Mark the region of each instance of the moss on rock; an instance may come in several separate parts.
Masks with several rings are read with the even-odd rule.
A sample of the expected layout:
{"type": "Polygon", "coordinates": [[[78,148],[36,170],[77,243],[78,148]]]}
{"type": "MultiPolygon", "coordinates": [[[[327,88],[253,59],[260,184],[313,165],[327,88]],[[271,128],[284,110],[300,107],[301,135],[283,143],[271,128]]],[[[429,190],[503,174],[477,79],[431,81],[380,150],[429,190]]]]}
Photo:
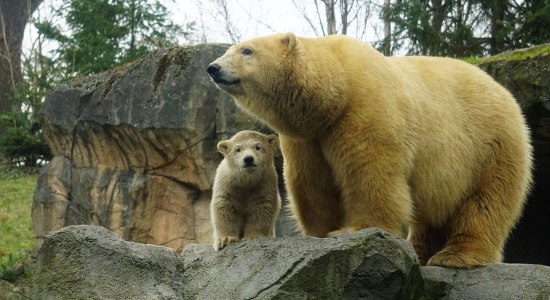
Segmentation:
{"type": "Polygon", "coordinates": [[[504,60],[508,61],[513,60],[511,61],[530,59],[539,56],[545,56],[550,54],[550,43],[546,43],[548,44],[544,44],[528,48],[509,51],[498,54],[493,56],[480,58],[481,57],[474,57],[464,58],[463,60],[472,64],[478,65],[479,64],[486,63],[494,61],[499,61],[504,60]]]}

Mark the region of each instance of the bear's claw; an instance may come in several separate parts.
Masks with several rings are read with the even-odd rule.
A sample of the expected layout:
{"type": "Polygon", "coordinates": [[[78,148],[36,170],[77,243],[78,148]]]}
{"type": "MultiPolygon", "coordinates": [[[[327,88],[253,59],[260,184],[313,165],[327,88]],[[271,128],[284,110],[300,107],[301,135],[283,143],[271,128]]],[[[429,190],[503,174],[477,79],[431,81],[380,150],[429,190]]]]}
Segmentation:
{"type": "Polygon", "coordinates": [[[477,266],[482,266],[495,261],[494,259],[490,259],[486,254],[480,253],[473,253],[469,251],[462,250],[452,251],[444,249],[431,257],[428,261],[427,265],[434,266],[438,266],[452,268],[471,268],[477,266]]]}
{"type": "Polygon", "coordinates": [[[237,237],[221,237],[214,242],[213,247],[216,250],[214,251],[218,251],[222,249],[227,245],[232,243],[236,243],[240,241],[239,240],[237,237]]]}

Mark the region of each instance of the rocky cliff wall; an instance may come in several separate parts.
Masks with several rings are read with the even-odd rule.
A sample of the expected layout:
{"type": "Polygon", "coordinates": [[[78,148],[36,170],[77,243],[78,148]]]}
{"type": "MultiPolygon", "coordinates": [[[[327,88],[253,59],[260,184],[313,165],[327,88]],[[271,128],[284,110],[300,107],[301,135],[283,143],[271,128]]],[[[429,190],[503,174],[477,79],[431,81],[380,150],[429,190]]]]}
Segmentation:
{"type": "Polygon", "coordinates": [[[243,129],[265,130],[259,123],[238,110],[230,98],[213,87],[204,69],[207,64],[226,51],[227,45],[202,45],[194,47],[169,49],[150,54],[138,61],[99,75],[76,80],[65,86],[58,87],[47,97],[43,107],[44,133],[54,158],[40,173],[33,204],[32,214],[38,249],[47,233],[68,225],[91,224],[104,226],[126,240],[166,246],[180,250],[189,243],[210,243],[211,233],[209,210],[212,183],[215,171],[220,159],[216,150],[216,143],[243,129]]]}

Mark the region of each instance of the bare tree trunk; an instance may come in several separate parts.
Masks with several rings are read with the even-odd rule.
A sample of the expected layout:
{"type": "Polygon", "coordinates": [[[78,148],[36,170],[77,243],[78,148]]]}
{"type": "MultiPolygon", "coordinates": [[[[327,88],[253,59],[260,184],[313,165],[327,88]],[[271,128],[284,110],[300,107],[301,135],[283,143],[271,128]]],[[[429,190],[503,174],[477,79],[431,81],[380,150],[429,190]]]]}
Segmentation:
{"type": "Polygon", "coordinates": [[[441,51],[440,47],[441,43],[439,37],[442,31],[443,23],[446,17],[447,11],[447,1],[437,0],[432,0],[432,10],[433,8],[431,24],[434,32],[438,33],[434,40],[430,39],[431,41],[428,46],[427,54],[431,55],[435,55],[437,56],[441,55],[441,51]]]}
{"type": "Polygon", "coordinates": [[[351,10],[351,6],[353,5],[353,1],[345,0],[340,0],[340,11],[342,27],[341,33],[346,36],[348,25],[349,25],[348,16],[351,10]]]}
{"type": "Polygon", "coordinates": [[[322,0],[325,5],[326,11],[327,31],[327,35],[337,34],[336,26],[335,7],[335,5],[334,0],[322,0]]]}
{"type": "Polygon", "coordinates": [[[294,5],[310,26],[316,36],[322,36],[336,34],[340,33],[346,35],[355,28],[356,37],[363,37],[365,34],[373,0],[312,0],[308,1],[300,0],[291,0],[294,5]],[[307,10],[307,2],[311,3],[315,6],[315,10],[307,10]],[[336,14],[340,17],[340,24],[337,24],[336,14]],[[315,13],[315,17],[310,17],[311,11],[315,13]],[[322,7],[324,5],[324,13],[322,7]]]}
{"type": "Polygon", "coordinates": [[[491,36],[490,53],[493,55],[497,54],[503,51],[504,47],[505,33],[503,32],[504,28],[504,20],[505,14],[507,9],[508,1],[502,0],[496,0],[492,1],[491,22],[491,36]]]}
{"type": "Polygon", "coordinates": [[[462,0],[457,0],[456,3],[456,31],[460,33],[460,38],[457,39],[455,49],[455,55],[458,57],[464,57],[465,53],[464,42],[465,42],[462,37],[463,37],[463,31],[462,29],[464,25],[463,22],[463,5],[462,0]]]}
{"type": "Polygon", "coordinates": [[[446,11],[445,6],[446,8],[446,4],[445,2],[444,4],[442,0],[432,0],[433,15],[432,17],[431,24],[435,32],[441,32],[442,25],[445,18],[446,11]]]}
{"type": "Polygon", "coordinates": [[[22,80],[21,69],[21,53],[25,27],[29,19],[32,14],[43,0],[0,0],[0,114],[9,111],[12,107],[14,103],[9,102],[16,86],[22,80]]]}
{"type": "Polygon", "coordinates": [[[130,0],[129,6],[130,14],[131,14],[130,19],[129,25],[130,38],[128,56],[130,57],[134,57],[136,52],[137,52],[136,38],[137,32],[136,28],[137,20],[136,11],[137,9],[135,0],[130,0]]]}
{"type": "Polygon", "coordinates": [[[384,0],[383,7],[384,15],[383,13],[384,19],[384,34],[383,51],[384,55],[389,56],[391,55],[391,24],[390,19],[389,12],[391,1],[392,0],[384,0]]]}

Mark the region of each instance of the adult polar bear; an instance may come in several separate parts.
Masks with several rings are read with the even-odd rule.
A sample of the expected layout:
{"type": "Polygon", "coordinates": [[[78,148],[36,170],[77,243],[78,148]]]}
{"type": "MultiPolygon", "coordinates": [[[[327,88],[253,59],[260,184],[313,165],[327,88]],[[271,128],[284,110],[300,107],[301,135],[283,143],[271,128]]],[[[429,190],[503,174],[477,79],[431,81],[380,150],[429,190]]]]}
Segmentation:
{"type": "Polygon", "coordinates": [[[520,215],[531,180],[531,149],[528,130],[519,108],[511,94],[479,69],[466,63],[451,59],[427,57],[385,57],[366,44],[345,36],[332,36],[314,39],[299,38],[290,33],[256,38],[230,47],[225,54],[208,66],[208,72],[218,87],[231,95],[239,106],[252,115],[262,120],[279,133],[284,162],[284,177],[289,192],[291,208],[304,234],[320,237],[376,226],[398,235],[407,225],[409,238],[423,263],[452,267],[469,267],[501,261],[504,243],[520,215]]]}

